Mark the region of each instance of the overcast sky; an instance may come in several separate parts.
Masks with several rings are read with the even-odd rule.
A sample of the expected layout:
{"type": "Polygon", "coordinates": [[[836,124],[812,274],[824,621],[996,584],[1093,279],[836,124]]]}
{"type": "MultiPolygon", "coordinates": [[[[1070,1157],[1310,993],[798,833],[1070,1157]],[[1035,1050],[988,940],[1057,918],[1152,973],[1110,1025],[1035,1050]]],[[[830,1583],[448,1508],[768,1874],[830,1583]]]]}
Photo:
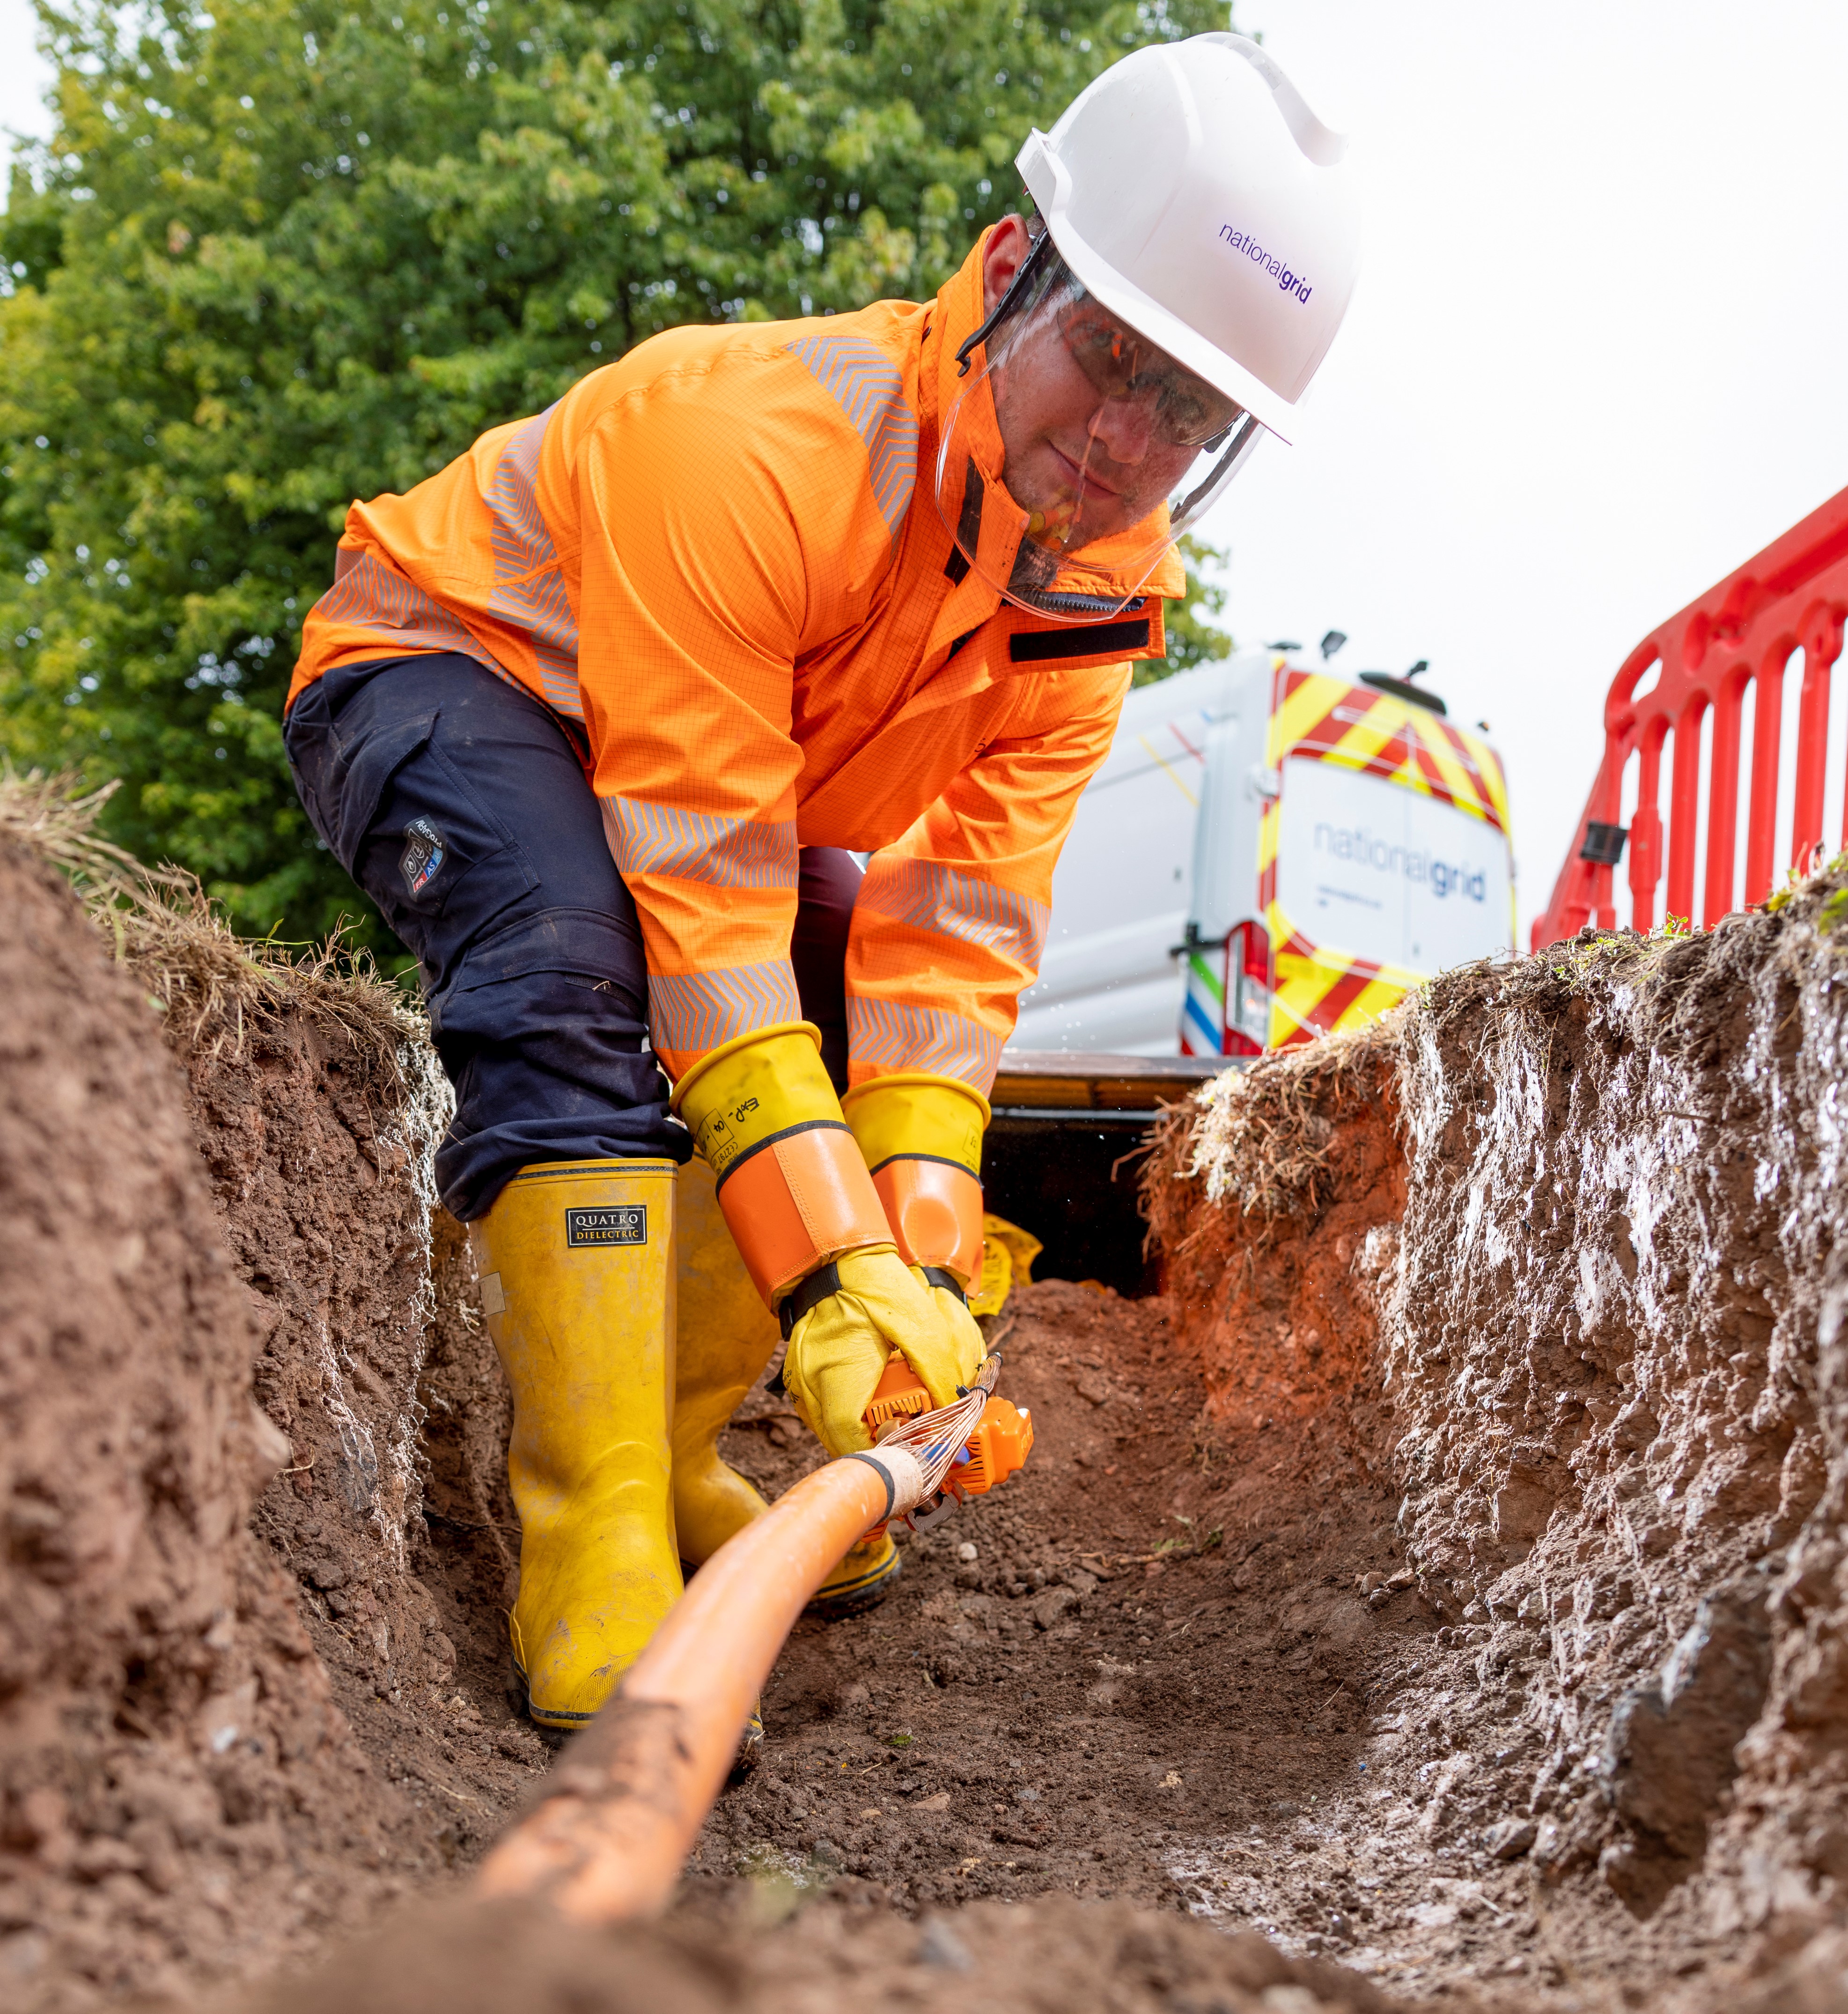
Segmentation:
{"type": "MultiPolygon", "coordinates": [[[[1314,640],[1337,626],[1353,639],[1334,668],[1402,669],[1422,656],[1456,715],[1488,719],[1510,774],[1523,923],[1545,905],[1598,762],[1603,691],[1639,638],[1848,483],[1848,9],[1837,0],[1557,0],[1545,6],[1470,0],[1248,0],[1238,10],[1326,119],[1350,131],[1368,178],[1371,227],[1362,288],[1316,388],[1314,444],[1261,451],[1228,494],[1209,532],[1233,547],[1230,617],[1241,640],[1314,640]]],[[[1843,700],[1836,693],[1829,833],[1839,833],[1843,700]]]]}
{"type": "Polygon", "coordinates": [[[46,120],[39,100],[48,76],[48,68],[38,56],[34,44],[35,17],[24,0],[0,0],[0,127],[39,133],[45,130],[46,120]]]}
{"type": "MultiPolygon", "coordinates": [[[[1840,0],[1244,0],[1240,25],[1257,30],[1325,119],[1351,131],[1367,178],[1373,228],[1360,293],[1316,391],[1313,443],[1261,452],[1230,493],[1209,532],[1232,547],[1230,620],[1241,641],[1314,640],[1334,626],[1352,638],[1334,668],[1402,669],[1421,656],[1457,715],[1488,720],[1510,772],[1523,925],[1545,901],[1597,762],[1603,691],[1639,636],[1848,482],[1848,10],[1840,0]]],[[[23,0],[0,0],[0,124],[41,131],[43,77],[23,0]]],[[[1841,758],[1836,739],[1830,831],[1839,830],[1841,758]]]]}

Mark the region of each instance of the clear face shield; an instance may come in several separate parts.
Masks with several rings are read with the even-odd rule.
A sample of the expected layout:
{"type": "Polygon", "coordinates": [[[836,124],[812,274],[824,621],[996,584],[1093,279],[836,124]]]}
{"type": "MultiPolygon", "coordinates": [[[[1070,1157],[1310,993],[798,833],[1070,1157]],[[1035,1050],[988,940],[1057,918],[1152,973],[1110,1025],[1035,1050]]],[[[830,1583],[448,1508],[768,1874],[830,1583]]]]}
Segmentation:
{"type": "Polygon", "coordinates": [[[1176,539],[1204,515],[1266,431],[1245,409],[1111,314],[1076,281],[1044,235],[1037,240],[1001,304],[960,353],[965,368],[980,345],[980,362],[969,371],[945,419],[936,473],[937,508],[971,567],[1008,599],[1044,618],[1093,623],[1135,601],[1164,567],[1177,589],[1180,574],[1170,557],[1176,539]]]}

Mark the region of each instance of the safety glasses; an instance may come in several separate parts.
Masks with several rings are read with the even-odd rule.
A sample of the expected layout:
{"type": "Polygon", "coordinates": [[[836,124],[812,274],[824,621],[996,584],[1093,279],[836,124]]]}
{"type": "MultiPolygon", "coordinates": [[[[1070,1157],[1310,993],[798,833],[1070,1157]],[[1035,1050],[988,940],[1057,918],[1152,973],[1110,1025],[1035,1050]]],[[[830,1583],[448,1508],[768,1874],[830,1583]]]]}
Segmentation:
{"type": "Polygon", "coordinates": [[[1087,296],[1076,302],[1055,323],[1065,349],[1102,400],[1121,401],[1147,407],[1156,436],[1170,446],[1209,450],[1243,417],[1244,409],[1131,330],[1087,296]]]}

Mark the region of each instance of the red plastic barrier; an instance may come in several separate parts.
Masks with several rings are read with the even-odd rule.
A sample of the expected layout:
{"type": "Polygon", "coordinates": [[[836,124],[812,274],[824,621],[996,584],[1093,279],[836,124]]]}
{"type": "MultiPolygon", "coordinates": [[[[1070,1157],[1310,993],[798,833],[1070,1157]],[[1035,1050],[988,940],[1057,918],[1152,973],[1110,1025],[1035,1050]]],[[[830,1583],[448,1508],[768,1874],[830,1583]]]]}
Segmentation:
{"type": "MultiPolygon", "coordinates": [[[[1734,907],[1742,715],[1747,686],[1753,687],[1753,741],[1742,904],[1760,902],[1776,885],[1775,848],[1786,665],[1800,647],[1803,657],[1794,749],[1791,865],[1807,869],[1822,845],[1830,675],[1842,649],[1848,602],[1848,489],[1844,490],[1647,637],[1627,658],[1606,699],[1604,758],[1547,910],[1531,926],[1531,949],[1570,937],[1593,917],[1601,929],[1613,927],[1612,855],[1621,848],[1621,806],[1624,768],[1634,752],[1638,758],[1638,808],[1628,835],[1633,924],[1653,928],[1666,842],[1667,914],[1692,921],[1703,717],[1714,711],[1708,777],[1706,876],[1701,924],[1709,927],[1734,907]],[[1660,806],[1663,750],[1671,729],[1675,739],[1666,830],[1660,806]],[[1660,677],[1646,695],[1633,697],[1646,672],[1659,665],[1660,677]]],[[[1848,848],[1848,814],[1839,842],[1848,848]]]]}

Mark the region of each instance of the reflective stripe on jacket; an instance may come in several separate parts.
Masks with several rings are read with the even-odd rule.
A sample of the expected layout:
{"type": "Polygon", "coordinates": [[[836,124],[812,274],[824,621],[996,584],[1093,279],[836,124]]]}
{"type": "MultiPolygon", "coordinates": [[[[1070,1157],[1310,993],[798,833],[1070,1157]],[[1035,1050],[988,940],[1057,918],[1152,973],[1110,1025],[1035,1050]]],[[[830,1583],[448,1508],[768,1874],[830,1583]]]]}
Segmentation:
{"type": "MultiPolygon", "coordinates": [[[[1163,654],[1161,595],[1181,591],[1179,566],[1166,565],[1142,604],[1094,625],[1055,623],[1006,604],[958,554],[933,499],[938,420],[961,389],[954,353],[980,318],[980,248],[929,306],[894,301],[825,320],[671,330],[583,379],[545,413],[485,433],[466,454],[410,492],[351,507],[331,587],[310,613],[290,697],[331,665],[420,651],[460,651],[527,688],[581,729],[611,851],[638,905],[649,956],[652,1041],[672,1075],[740,1034],[801,1018],[789,955],[799,843],[875,852],[857,903],[847,962],[852,1080],[918,1070],[959,1078],[986,1093],[1043,950],[1055,863],[1082,790],[1107,752],[1134,659],[1163,654]]],[[[971,463],[965,488],[1002,578],[1023,524],[998,484],[982,485],[971,463]]]]}

